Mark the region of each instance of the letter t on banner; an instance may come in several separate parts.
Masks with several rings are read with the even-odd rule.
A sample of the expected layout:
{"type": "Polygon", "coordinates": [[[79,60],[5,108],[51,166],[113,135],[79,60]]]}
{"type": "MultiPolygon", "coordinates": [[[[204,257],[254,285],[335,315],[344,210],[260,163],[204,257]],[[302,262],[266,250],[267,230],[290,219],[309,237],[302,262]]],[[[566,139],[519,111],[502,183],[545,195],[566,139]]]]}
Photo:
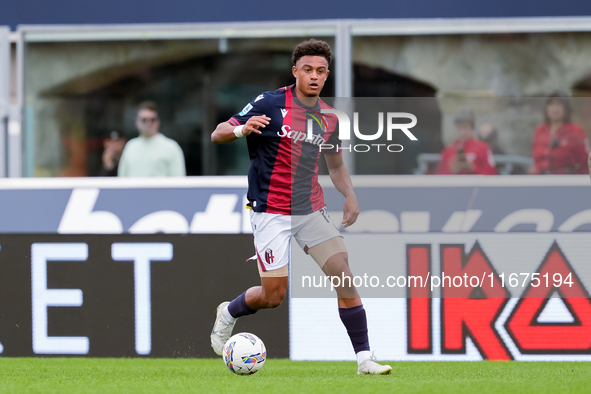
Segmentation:
{"type": "Polygon", "coordinates": [[[173,256],[173,247],[171,243],[114,243],[112,246],[112,258],[116,261],[134,261],[135,326],[135,344],[136,352],[140,355],[146,355],[151,353],[151,284],[150,261],[170,261],[173,256]]]}

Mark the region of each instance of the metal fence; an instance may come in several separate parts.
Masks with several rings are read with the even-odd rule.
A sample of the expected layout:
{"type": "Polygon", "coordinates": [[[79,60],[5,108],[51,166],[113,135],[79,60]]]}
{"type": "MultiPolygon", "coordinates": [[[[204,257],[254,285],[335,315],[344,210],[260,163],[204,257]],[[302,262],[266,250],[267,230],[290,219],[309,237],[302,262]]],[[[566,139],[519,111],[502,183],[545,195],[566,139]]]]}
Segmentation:
{"type": "Polygon", "coordinates": [[[10,75],[10,47],[8,38],[10,30],[6,27],[0,27],[0,177],[5,177],[7,170],[7,163],[6,161],[8,125],[9,106],[10,96],[9,98],[10,75]]]}

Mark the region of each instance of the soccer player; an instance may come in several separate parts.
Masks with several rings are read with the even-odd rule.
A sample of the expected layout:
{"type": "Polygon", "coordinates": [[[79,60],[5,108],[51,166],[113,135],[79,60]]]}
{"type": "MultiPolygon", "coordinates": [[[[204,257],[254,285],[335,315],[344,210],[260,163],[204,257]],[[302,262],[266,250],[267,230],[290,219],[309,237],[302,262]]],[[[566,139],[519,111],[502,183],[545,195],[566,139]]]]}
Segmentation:
{"type": "MultiPolygon", "coordinates": [[[[252,287],[230,302],[224,302],[219,305],[211,336],[211,344],[216,354],[221,355],[224,344],[230,337],[237,318],[255,313],[261,309],[278,307],[285,296],[288,283],[288,266],[290,259],[290,245],[292,237],[315,260],[326,275],[352,277],[348,264],[348,255],[341,235],[328,218],[322,190],[318,182],[318,162],[321,151],[325,156],[331,179],[338,191],[345,197],[343,222],[344,228],[354,224],[359,214],[359,208],[350,177],[338,148],[340,144],[336,131],[337,117],[324,117],[320,110],[331,108],[318,98],[328,76],[332,56],[330,48],[326,42],[312,39],[298,44],[292,55],[292,72],[296,81],[294,85],[261,94],[252,101],[238,114],[217,126],[211,137],[214,143],[227,143],[246,137],[251,163],[248,178],[248,198],[259,272],[261,277],[261,286],[252,287]],[[307,125],[312,125],[313,137],[307,134],[307,125]]],[[[357,356],[359,374],[390,374],[392,367],[376,363],[369,346],[366,313],[355,287],[346,281],[344,285],[337,288],[339,315],[347,331],[357,356]]]]}

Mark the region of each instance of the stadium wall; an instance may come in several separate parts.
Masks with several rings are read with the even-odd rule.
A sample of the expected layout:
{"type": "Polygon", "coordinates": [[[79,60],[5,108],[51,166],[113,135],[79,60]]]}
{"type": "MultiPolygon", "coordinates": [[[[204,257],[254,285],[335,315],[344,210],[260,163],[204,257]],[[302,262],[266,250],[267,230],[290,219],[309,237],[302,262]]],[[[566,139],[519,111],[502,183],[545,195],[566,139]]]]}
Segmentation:
{"type": "MultiPolygon", "coordinates": [[[[246,185],[245,177],[203,177],[171,179],[15,179],[0,185],[0,327],[0,351],[7,356],[52,355],[182,357],[213,357],[208,338],[216,305],[259,281],[253,262],[243,262],[254,253],[247,214],[242,207],[246,185]]],[[[475,270],[495,280],[496,287],[442,294],[445,290],[430,287],[360,288],[369,317],[371,344],[382,360],[591,360],[591,271],[588,233],[591,229],[588,176],[460,177],[403,177],[353,177],[362,212],[356,225],[344,231],[354,274],[385,279],[387,275],[438,275],[455,270],[456,277],[475,270]],[[548,286],[542,293],[528,285],[498,286],[501,273],[508,280],[512,272],[542,275],[551,268],[571,277],[571,285],[548,286]]],[[[319,275],[316,266],[297,248],[292,251],[290,302],[273,311],[261,311],[255,317],[240,320],[238,330],[251,331],[263,338],[272,357],[290,357],[295,360],[326,359],[353,359],[349,342],[336,313],[334,294],[328,289],[304,288],[299,280],[305,275],[319,275]]],[[[329,212],[337,225],[343,200],[327,178],[322,178],[329,212]]]]}
{"type": "Polygon", "coordinates": [[[56,0],[49,4],[31,0],[24,0],[17,3],[6,2],[0,5],[0,24],[6,24],[14,27],[19,24],[63,24],[164,23],[177,23],[223,21],[249,21],[354,18],[425,18],[492,17],[561,16],[590,15],[588,3],[583,0],[574,0],[564,3],[559,3],[548,0],[522,0],[518,1],[500,0],[494,3],[463,0],[451,0],[444,3],[432,0],[423,0],[415,2],[369,0],[361,4],[352,0],[327,0],[313,8],[313,13],[308,7],[296,6],[292,4],[267,0],[260,0],[255,3],[226,0],[213,3],[204,1],[174,0],[164,3],[153,0],[139,1],[135,0],[74,3],[66,0],[56,0]]]}

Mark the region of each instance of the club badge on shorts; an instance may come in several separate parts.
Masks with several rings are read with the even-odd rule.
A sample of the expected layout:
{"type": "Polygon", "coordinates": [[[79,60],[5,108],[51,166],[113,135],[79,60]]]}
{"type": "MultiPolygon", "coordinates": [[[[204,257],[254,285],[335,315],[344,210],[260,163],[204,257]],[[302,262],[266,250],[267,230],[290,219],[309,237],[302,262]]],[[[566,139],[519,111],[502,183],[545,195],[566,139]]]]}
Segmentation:
{"type": "Polygon", "coordinates": [[[274,260],[273,252],[269,247],[265,252],[265,257],[266,263],[270,265],[273,264],[274,260]]]}

